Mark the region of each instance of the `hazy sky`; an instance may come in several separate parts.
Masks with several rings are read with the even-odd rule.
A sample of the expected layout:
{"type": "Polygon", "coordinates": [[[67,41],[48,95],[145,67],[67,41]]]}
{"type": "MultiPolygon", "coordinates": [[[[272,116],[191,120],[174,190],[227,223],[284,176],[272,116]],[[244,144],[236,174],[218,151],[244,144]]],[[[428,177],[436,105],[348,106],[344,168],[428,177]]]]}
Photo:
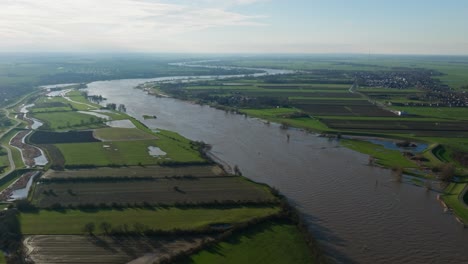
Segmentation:
{"type": "Polygon", "coordinates": [[[314,0],[108,0],[0,0],[0,51],[38,51],[147,52],[204,52],[242,53],[247,52],[278,53],[359,53],[436,54],[468,54],[468,1],[463,0],[314,0]]]}

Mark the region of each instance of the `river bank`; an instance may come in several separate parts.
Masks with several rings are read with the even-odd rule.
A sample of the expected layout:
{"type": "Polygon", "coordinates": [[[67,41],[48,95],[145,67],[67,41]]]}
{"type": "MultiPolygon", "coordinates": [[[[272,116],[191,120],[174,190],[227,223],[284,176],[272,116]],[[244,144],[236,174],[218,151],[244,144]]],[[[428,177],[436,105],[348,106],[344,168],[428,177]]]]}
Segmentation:
{"type": "Polygon", "coordinates": [[[436,199],[436,194],[415,186],[403,184],[393,181],[390,171],[367,166],[368,157],[344,148],[340,148],[338,143],[298,130],[288,130],[280,129],[280,125],[272,123],[268,125],[258,119],[238,115],[170,98],[160,98],[149,96],[143,91],[132,89],[138,85],[151,80],[122,80],[90,83],[87,90],[92,95],[103,95],[109,102],[126,105],[128,114],[133,116],[152,129],[160,128],[175,131],[192,140],[203,141],[213,146],[211,152],[231,167],[238,166],[245,176],[255,181],[265,183],[278,189],[301,213],[308,227],[324,248],[325,253],[338,262],[372,262],[389,263],[410,261],[414,263],[424,263],[438,259],[448,263],[457,263],[465,259],[460,254],[459,245],[465,245],[468,238],[466,232],[460,234],[459,228],[452,216],[444,214],[436,199]],[[144,120],[140,113],[155,115],[159,118],[144,120]],[[436,245],[442,253],[433,254],[436,245]],[[394,241],[405,241],[405,243],[395,245],[394,241]],[[395,225],[399,228],[400,232],[394,232],[395,225]],[[447,241],[441,245],[434,241],[447,241]],[[286,140],[289,133],[290,141],[286,140]]]}

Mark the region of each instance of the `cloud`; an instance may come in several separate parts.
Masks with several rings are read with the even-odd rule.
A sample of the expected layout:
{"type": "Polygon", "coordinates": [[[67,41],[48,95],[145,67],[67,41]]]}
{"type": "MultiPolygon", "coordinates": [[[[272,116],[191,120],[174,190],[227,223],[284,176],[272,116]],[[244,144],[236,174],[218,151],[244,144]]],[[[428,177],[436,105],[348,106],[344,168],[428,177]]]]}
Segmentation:
{"type": "MultiPolygon", "coordinates": [[[[106,49],[139,49],[154,51],[166,48],[171,45],[171,39],[180,38],[184,34],[214,28],[263,26],[262,16],[245,15],[238,12],[234,12],[222,7],[212,7],[183,4],[164,3],[160,1],[136,0],[59,0],[0,0],[0,50],[17,49],[52,49],[64,51],[80,49],[84,50],[91,49],[97,50],[106,49]]],[[[260,0],[233,0],[239,4],[249,4],[260,0]]]]}

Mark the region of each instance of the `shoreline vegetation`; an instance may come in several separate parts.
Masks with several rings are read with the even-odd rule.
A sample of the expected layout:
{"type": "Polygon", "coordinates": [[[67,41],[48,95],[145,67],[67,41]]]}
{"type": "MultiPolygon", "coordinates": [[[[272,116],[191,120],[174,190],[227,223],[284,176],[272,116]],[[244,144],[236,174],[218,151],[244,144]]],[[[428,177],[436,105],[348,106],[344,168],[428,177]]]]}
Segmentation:
{"type": "MultiPolygon", "coordinates": [[[[210,147],[202,142],[192,142],[171,131],[152,131],[139,121],[123,112],[107,109],[99,114],[107,115],[112,120],[130,120],[134,128],[105,128],[103,119],[83,114],[77,115],[73,112],[82,109],[67,109],[62,99],[53,97],[45,102],[39,96],[26,100],[24,104],[37,102],[30,110],[36,118],[45,124],[28,136],[25,142],[43,149],[50,162],[43,169],[44,173],[54,168],[48,179],[43,175],[35,178],[27,199],[8,204],[7,210],[0,212],[0,222],[9,236],[0,236],[0,244],[8,252],[6,256],[8,263],[15,263],[25,257],[29,259],[47,258],[47,255],[38,255],[30,248],[40,236],[78,235],[100,238],[125,236],[140,240],[163,237],[215,236],[179,251],[175,250],[158,263],[171,263],[181,261],[220,243],[254,235],[253,244],[264,244],[278,236],[282,241],[271,245],[272,250],[283,248],[282,244],[297,245],[298,250],[284,259],[298,263],[323,263],[327,262],[317,242],[313,239],[299,215],[278,192],[265,185],[256,183],[240,175],[240,170],[234,175],[229,174],[205,154],[210,147]],[[148,155],[148,150],[134,148],[143,142],[161,148],[166,154],[132,164],[129,159],[100,161],[110,149],[114,154],[122,149],[134,155],[148,155]],[[137,200],[118,202],[112,199],[107,201],[96,193],[102,194],[106,188],[114,189],[121,183],[126,186],[127,195],[133,196],[137,200]],[[154,194],[142,195],[149,188],[147,183],[165,181],[171,186],[165,194],[159,194],[171,199],[166,203],[154,203],[154,194]],[[199,201],[190,199],[184,202],[170,202],[191,195],[193,187],[204,189],[205,195],[199,201]],[[226,194],[234,185],[239,187],[232,195],[245,193],[244,199],[225,200],[226,194]],[[207,185],[206,181],[221,184],[224,193],[210,191],[211,183],[207,185]],[[91,154],[91,159],[83,160],[83,154],[70,154],[78,148],[91,154]],[[147,166],[163,170],[155,178],[152,173],[148,174],[147,166]],[[74,203],[82,195],[95,197],[87,202],[74,203]],[[262,233],[265,226],[276,231],[265,237],[262,233]],[[90,172],[96,170],[99,176],[84,176],[81,170],[90,172]],[[123,168],[123,174],[115,177],[112,168],[123,168]],[[136,174],[125,174],[125,168],[133,166],[127,173],[133,170],[136,174]],[[285,237],[285,230],[295,235],[285,237]],[[101,186],[105,189],[97,190],[95,186],[101,186]],[[14,227],[8,227],[5,223],[12,223],[14,227]],[[221,169],[210,168],[206,166],[216,166],[221,169]],[[38,108],[41,115],[35,115],[38,108]],[[61,177],[61,171],[68,173],[61,177]],[[258,198],[266,195],[271,198],[258,198]],[[145,175],[140,177],[139,170],[145,175]],[[89,129],[95,131],[90,134],[89,129]]],[[[89,105],[79,93],[72,92],[74,102],[89,105]]],[[[231,244],[241,250],[243,245],[231,244]]],[[[229,258],[235,261],[236,255],[229,258]]]]}

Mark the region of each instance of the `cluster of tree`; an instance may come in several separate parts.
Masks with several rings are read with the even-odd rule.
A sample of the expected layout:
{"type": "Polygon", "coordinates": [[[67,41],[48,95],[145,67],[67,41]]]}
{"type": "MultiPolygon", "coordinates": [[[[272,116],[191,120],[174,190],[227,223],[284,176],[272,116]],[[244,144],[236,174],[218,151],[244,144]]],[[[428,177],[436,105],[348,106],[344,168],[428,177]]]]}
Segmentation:
{"type": "Polygon", "coordinates": [[[456,172],[456,168],[453,164],[449,163],[445,163],[441,165],[433,168],[433,171],[439,173],[439,177],[441,181],[448,182],[453,181],[456,172]]]}
{"type": "Polygon", "coordinates": [[[255,97],[247,96],[240,94],[233,94],[229,96],[220,95],[216,95],[211,93],[205,92],[207,93],[199,93],[191,95],[202,103],[212,104],[216,104],[233,107],[246,108],[254,107],[257,108],[264,108],[279,107],[289,107],[289,101],[287,97],[256,96],[255,97]]]}
{"type": "Polygon", "coordinates": [[[88,100],[95,103],[99,103],[98,104],[107,99],[101,96],[103,95],[89,95],[87,91],[82,91],[81,93],[83,97],[84,97],[88,100]]]}
{"type": "Polygon", "coordinates": [[[6,210],[0,211],[0,249],[8,253],[8,259],[9,263],[22,263],[22,238],[19,220],[18,217],[18,211],[15,209],[6,210]]]}
{"type": "Polygon", "coordinates": [[[105,108],[108,109],[121,112],[126,112],[126,108],[124,104],[120,104],[118,105],[114,103],[108,103],[105,108]]]}

